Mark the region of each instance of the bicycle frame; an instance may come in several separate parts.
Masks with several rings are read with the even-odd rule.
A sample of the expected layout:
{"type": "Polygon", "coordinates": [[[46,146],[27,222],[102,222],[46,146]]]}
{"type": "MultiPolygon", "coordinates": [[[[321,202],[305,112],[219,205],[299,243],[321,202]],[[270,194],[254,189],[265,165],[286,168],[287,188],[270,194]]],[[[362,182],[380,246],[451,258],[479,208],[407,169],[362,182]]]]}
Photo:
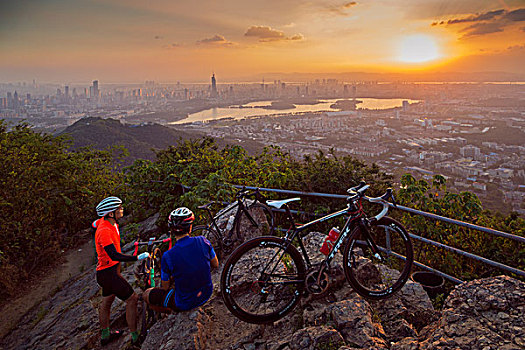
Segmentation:
{"type": "Polygon", "coordinates": [[[212,226],[220,236],[221,241],[231,238],[237,227],[240,223],[240,218],[242,214],[246,215],[246,216],[252,225],[256,226],[258,224],[255,220],[251,215],[247,209],[244,203],[244,199],[250,196],[254,196],[254,204],[258,201],[262,203],[261,199],[264,198],[257,190],[252,193],[246,193],[246,191],[240,191],[237,196],[237,200],[235,204],[228,210],[228,212],[237,208],[234,219],[234,223],[228,232],[224,231],[220,229],[217,223],[217,219],[225,215],[225,212],[220,215],[213,215],[209,207],[209,206],[215,202],[208,203],[208,204],[198,208],[202,209],[206,209],[210,218],[210,223],[207,224],[207,226],[212,226]]]}
{"type": "Polygon", "coordinates": [[[367,241],[372,244],[374,250],[377,251],[374,241],[370,239],[366,225],[363,221],[364,212],[361,203],[361,199],[359,199],[357,208],[352,203],[346,208],[322,217],[299,226],[296,225],[288,205],[286,203],[285,207],[288,217],[292,224],[292,228],[287,233],[284,238],[291,245],[296,237],[301,252],[306,263],[307,268],[311,268],[312,265],[309,258],[300,233],[318,224],[341,216],[348,215],[349,217],[346,221],[340,234],[326,258],[323,260],[322,264],[329,265],[345,239],[350,233],[354,226],[358,225],[362,226],[363,231],[367,237],[367,241]],[[356,222],[356,220],[361,218],[362,219],[356,222]]]}
{"type": "MultiPolygon", "coordinates": [[[[139,246],[147,245],[147,252],[151,254],[153,250],[154,245],[156,244],[169,242],[169,248],[167,249],[171,249],[172,245],[172,241],[171,238],[161,239],[163,240],[157,240],[153,237],[146,242],[139,242],[138,240],[134,242],[135,247],[134,254],[132,255],[137,255],[139,246]]],[[[154,268],[156,267],[152,266],[150,270],[150,274],[149,285],[151,287],[155,287],[154,272],[155,274],[154,268]]],[[[151,255],[148,259],[152,259],[151,255]]]]}

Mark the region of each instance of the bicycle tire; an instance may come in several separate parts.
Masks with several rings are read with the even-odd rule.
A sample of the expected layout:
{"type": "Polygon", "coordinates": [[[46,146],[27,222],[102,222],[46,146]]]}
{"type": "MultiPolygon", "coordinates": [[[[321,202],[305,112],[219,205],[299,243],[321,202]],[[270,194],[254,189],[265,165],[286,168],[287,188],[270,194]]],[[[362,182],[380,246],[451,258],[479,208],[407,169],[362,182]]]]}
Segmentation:
{"type": "Polygon", "coordinates": [[[250,239],[259,236],[273,236],[275,231],[275,221],[273,211],[265,204],[257,202],[246,207],[247,211],[257,224],[256,227],[247,216],[245,212],[241,213],[240,220],[236,228],[237,237],[241,237],[246,236],[241,233],[241,228],[245,228],[250,233],[246,238],[250,239]]]}
{"type": "Polygon", "coordinates": [[[257,324],[271,323],[283,317],[294,309],[302,296],[304,288],[304,281],[306,273],[303,258],[297,249],[282,238],[267,236],[252,239],[239,246],[226,261],[221,276],[221,286],[222,296],[226,306],[233,315],[246,322],[257,324]]]}
{"type": "Polygon", "coordinates": [[[364,236],[359,225],[353,230],[343,253],[343,265],[346,278],[357,293],[366,298],[373,299],[381,299],[388,298],[404,286],[409,276],[413,261],[413,247],[409,236],[404,226],[392,218],[384,216],[381,220],[371,223],[369,229],[372,238],[379,250],[379,254],[374,254],[370,244],[363,240],[364,236]]]}

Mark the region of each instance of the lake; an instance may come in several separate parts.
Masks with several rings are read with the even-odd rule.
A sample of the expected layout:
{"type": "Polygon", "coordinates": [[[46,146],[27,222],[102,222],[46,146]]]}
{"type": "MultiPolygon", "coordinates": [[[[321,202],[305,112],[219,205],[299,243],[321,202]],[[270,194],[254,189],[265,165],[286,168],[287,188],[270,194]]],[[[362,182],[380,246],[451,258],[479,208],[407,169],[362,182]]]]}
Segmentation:
{"type": "MultiPolygon", "coordinates": [[[[330,106],[340,99],[328,99],[326,100],[320,100],[320,103],[314,104],[295,104],[296,108],[284,109],[271,109],[259,108],[265,106],[271,106],[272,100],[252,102],[244,105],[242,105],[249,108],[227,107],[212,108],[203,111],[191,114],[186,118],[169,124],[179,124],[212,120],[230,117],[234,119],[240,119],[258,116],[267,116],[279,114],[330,111],[338,111],[338,109],[332,109],[330,106]]],[[[401,107],[404,100],[410,103],[416,103],[420,100],[400,99],[386,99],[364,98],[357,98],[361,103],[357,104],[357,109],[385,109],[401,107]]]]}

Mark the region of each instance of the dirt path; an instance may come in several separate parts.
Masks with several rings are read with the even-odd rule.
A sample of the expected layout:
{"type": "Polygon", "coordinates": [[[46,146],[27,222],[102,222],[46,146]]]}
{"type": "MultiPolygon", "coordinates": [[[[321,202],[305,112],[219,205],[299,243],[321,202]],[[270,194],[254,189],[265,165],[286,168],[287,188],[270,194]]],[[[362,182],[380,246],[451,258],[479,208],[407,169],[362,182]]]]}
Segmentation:
{"type": "Polygon", "coordinates": [[[23,291],[22,295],[10,303],[3,306],[0,310],[0,338],[2,338],[12,329],[17,325],[22,316],[45,299],[59,286],[70,278],[75,276],[87,268],[92,268],[94,254],[92,241],[88,241],[79,248],[69,251],[65,258],[66,262],[60,266],[52,270],[44,277],[38,280],[32,282],[31,288],[23,291]]]}

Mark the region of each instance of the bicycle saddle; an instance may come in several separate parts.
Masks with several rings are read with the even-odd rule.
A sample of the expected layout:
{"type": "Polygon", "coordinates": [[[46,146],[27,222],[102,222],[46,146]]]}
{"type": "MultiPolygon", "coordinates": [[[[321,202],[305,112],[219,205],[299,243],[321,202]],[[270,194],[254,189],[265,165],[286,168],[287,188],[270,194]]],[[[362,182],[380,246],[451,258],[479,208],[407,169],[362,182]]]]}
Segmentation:
{"type": "Polygon", "coordinates": [[[297,201],[301,199],[297,197],[288,199],[280,200],[270,200],[266,202],[266,204],[277,209],[280,209],[283,205],[293,201],[297,201]]]}

